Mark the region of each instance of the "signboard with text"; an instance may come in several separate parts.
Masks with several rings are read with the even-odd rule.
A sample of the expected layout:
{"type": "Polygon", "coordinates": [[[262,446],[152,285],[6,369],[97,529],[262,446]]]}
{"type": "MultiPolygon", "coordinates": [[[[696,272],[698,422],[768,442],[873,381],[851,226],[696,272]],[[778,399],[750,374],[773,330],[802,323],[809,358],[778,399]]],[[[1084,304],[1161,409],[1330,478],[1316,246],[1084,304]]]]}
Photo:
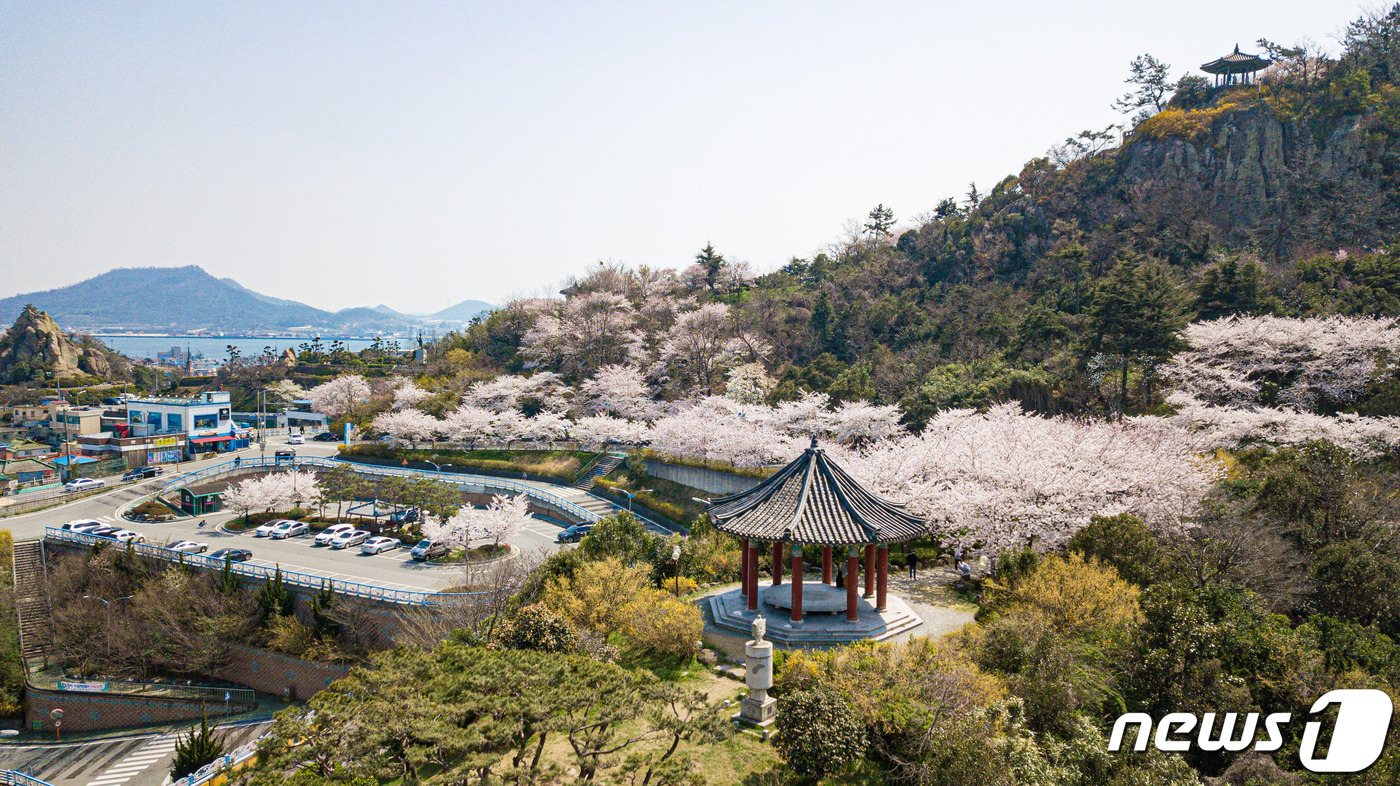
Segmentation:
{"type": "Polygon", "coordinates": [[[106,692],[109,688],[109,683],[105,682],[81,682],[75,681],[59,680],[58,684],[60,690],[76,692],[106,692]]]}

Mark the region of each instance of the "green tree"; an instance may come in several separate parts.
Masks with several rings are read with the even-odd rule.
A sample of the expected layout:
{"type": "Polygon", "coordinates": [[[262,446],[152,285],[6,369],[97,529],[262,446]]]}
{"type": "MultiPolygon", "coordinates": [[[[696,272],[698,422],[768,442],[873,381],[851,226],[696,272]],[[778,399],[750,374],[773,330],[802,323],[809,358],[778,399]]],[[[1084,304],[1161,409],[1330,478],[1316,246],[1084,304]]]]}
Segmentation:
{"type": "Polygon", "coordinates": [[[266,581],[256,594],[255,598],[259,611],[260,622],[265,623],[274,616],[285,617],[290,616],[294,613],[296,596],[294,591],[285,584],[279,565],[272,580],[266,581]]]}
{"type": "Polygon", "coordinates": [[[1139,261],[1134,257],[1119,262],[1097,288],[1090,312],[1091,333],[1088,344],[1091,351],[1111,357],[1120,366],[1119,417],[1126,411],[1129,368],[1135,363],[1142,367],[1146,397],[1150,400],[1152,379],[1156,368],[1184,345],[1180,332],[1188,322],[1179,283],[1161,263],[1139,261]]]}
{"type": "Polygon", "coordinates": [[[232,566],[232,558],[226,556],[221,570],[217,588],[223,594],[232,596],[237,594],[242,588],[242,582],[239,576],[234,573],[232,566]]]}
{"type": "Polygon", "coordinates": [[[1159,113],[1165,106],[1167,95],[1176,89],[1176,85],[1167,78],[1171,67],[1149,54],[1144,54],[1134,58],[1130,65],[1130,74],[1125,83],[1133,85],[1133,89],[1115,101],[1114,107],[1126,115],[1146,107],[1151,107],[1159,113]]]}
{"type": "Polygon", "coordinates": [[[877,238],[884,238],[890,235],[895,223],[893,210],[886,207],[881,203],[869,212],[867,221],[864,225],[864,229],[877,238]]]}
{"type": "Polygon", "coordinates": [[[1241,263],[1232,256],[1206,270],[1196,288],[1195,306],[1199,319],[1206,320],[1234,314],[1254,314],[1272,310],[1272,305],[1261,284],[1261,272],[1258,266],[1252,262],[1241,263]]]}
{"type": "Polygon", "coordinates": [[[720,274],[727,262],[723,256],[716,251],[711,243],[707,244],[696,256],[696,264],[703,269],[706,284],[712,292],[716,290],[720,274]]]}
{"type": "Polygon", "coordinates": [[[193,773],[222,756],[224,752],[223,746],[214,736],[207,723],[207,713],[202,711],[199,729],[192,728],[185,738],[178,738],[170,773],[171,778],[177,780],[193,773]]]}
{"type": "Polygon", "coordinates": [[[332,614],[332,608],[335,602],[335,595],[329,581],[323,580],[321,587],[313,597],[310,606],[310,611],[313,628],[317,636],[323,638],[332,638],[338,635],[341,629],[341,625],[332,614]]]}
{"type": "Polygon", "coordinates": [[[820,777],[837,774],[864,755],[868,743],[865,729],[857,719],[854,710],[835,692],[820,687],[796,691],[779,699],[777,714],[777,732],[773,740],[775,749],[789,767],[801,776],[820,777]]]}

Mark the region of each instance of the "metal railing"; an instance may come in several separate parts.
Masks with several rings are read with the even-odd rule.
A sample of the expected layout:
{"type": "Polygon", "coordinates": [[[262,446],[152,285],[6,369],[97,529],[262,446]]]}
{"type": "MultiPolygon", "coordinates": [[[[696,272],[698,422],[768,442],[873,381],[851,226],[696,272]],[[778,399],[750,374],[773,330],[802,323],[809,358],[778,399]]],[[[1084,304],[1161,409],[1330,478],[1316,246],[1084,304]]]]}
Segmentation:
{"type": "Polygon", "coordinates": [[[461,473],[401,468],[308,456],[282,459],[270,458],[246,459],[230,461],[209,467],[169,480],[161,486],[161,493],[199,482],[231,474],[270,469],[298,469],[308,467],[329,470],[348,465],[359,475],[384,477],[431,477],[451,483],[522,493],[537,501],[574,517],[585,523],[595,523],[601,516],[559,496],[539,487],[503,478],[461,473]]]}
{"type": "Polygon", "coordinates": [[[200,786],[212,780],[220,774],[228,771],[252,758],[256,755],[258,744],[267,735],[265,734],[252,741],[222,756],[191,774],[175,781],[171,786],[200,786]]]}
{"type": "Polygon", "coordinates": [[[189,685],[178,685],[174,683],[71,679],[41,672],[28,674],[27,684],[35,689],[70,692],[106,696],[135,696],[202,701],[212,705],[224,704],[241,707],[256,707],[256,692],[252,689],[227,686],[189,685]],[[65,683],[72,685],[101,685],[102,689],[92,688],[87,689],[64,687],[65,683]]]}
{"type": "Polygon", "coordinates": [[[45,531],[45,539],[87,546],[95,546],[100,543],[129,549],[136,555],[212,570],[224,570],[226,563],[234,575],[262,582],[272,581],[279,571],[285,584],[313,591],[326,587],[339,594],[402,605],[433,606],[510,590],[491,590],[467,593],[444,593],[428,590],[395,589],[277,568],[269,568],[248,563],[230,562],[198,554],[191,554],[156,545],[144,543],[124,543],[108,537],[96,536],[49,527],[45,531]]]}
{"type": "Polygon", "coordinates": [[[53,786],[47,782],[19,772],[11,770],[0,770],[0,784],[7,784],[17,786],[53,786]]]}

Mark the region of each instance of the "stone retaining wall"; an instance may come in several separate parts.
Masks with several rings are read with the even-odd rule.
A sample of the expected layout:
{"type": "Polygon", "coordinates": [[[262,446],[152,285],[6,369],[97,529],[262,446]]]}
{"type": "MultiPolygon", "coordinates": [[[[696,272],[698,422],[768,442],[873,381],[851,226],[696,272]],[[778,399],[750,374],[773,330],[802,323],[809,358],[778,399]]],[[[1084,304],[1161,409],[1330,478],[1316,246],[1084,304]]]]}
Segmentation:
{"type": "Polygon", "coordinates": [[[222,703],[205,704],[187,699],[166,699],[128,695],[67,692],[28,688],[26,692],[26,729],[54,733],[54,722],[50,717],[51,709],[63,709],[61,732],[94,731],[125,728],[176,721],[198,720],[205,709],[210,718],[247,711],[247,706],[233,705],[226,710],[222,703]]]}
{"type": "Polygon", "coordinates": [[[226,665],[212,674],[215,678],[248,686],[260,692],[297,699],[304,699],[323,689],[336,680],[347,676],[350,669],[349,665],[317,663],[241,645],[230,645],[230,658],[226,665]]]}
{"type": "Polygon", "coordinates": [[[741,493],[755,487],[763,482],[762,478],[754,477],[711,469],[649,460],[645,460],[647,471],[649,475],[715,494],[725,495],[741,493]]]}

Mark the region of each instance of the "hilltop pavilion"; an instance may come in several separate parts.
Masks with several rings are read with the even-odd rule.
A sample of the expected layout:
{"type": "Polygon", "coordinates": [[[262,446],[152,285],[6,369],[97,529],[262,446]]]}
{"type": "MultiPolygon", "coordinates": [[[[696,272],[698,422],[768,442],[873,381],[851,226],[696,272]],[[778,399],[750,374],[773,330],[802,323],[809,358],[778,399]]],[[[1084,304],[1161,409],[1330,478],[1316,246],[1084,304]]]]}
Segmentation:
{"type": "Polygon", "coordinates": [[[840,468],[818,447],[815,438],[802,455],[752,490],[710,501],[708,513],[717,529],[742,539],[741,589],[717,596],[710,602],[717,626],[746,630],[756,615],[768,616],[770,637],[785,643],[839,642],[867,638],[884,638],[918,626],[920,619],[901,601],[888,595],[888,546],[920,537],[929,532],[926,521],[871,493],[840,468]],[[772,586],[760,589],[758,570],[760,549],[772,549],[772,586]],[[821,583],[804,581],[805,561],[820,557],[821,583]],[[835,587],[833,557],[845,554],[844,590],[835,587]],[[784,585],[784,564],[791,565],[791,582],[784,585]],[[776,610],[786,610],[784,622],[776,610]],[[804,613],[812,615],[804,626],[804,613]]]}
{"type": "Polygon", "coordinates": [[[1242,53],[1237,43],[1232,53],[1225,56],[1201,65],[1202,70],[1213,75],[1216,87],[1228,85],[1249,84],[1253,82],[1255,73],[1268,67],[1273,62],[1254,54],[1242,53]]]}

